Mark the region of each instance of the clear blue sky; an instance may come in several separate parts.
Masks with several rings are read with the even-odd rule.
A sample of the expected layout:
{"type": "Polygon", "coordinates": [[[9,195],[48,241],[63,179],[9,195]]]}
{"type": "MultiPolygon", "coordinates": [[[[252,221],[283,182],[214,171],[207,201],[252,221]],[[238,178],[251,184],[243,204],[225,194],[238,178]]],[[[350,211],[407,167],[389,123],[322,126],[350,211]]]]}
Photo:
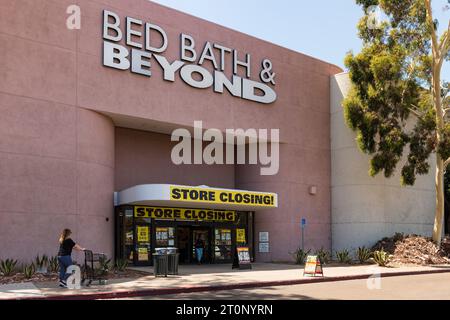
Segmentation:
{"type": "MultiPolygon", "coordinates": [[[[347,51],[352,50],[356,53],[361,50],[361,42],[357,35],[356,26],[358,21],[363,14],[362,9],[351,0],[218,0],[150,0],[164,5],[219,24],[306,54],[337,65],[343,68],[343,60],[347,51]]],[[[441,10],[447,0],[435,0],[436,13],[441,22],[441,26],[446,25],[449,18],[450,10],[445,12],[441,10]]],[[[443,70],[443,78],[450,82],[450,66],[447,62],[443,70]]]]}

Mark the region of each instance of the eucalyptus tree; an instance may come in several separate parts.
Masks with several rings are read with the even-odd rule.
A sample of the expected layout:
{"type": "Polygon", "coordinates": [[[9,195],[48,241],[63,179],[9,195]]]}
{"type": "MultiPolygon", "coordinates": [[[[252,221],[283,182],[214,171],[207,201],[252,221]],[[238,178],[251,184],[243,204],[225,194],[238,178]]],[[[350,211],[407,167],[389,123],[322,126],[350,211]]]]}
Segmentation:
{"type": "Polygon", "coordinates": [[[401,184],[406,185],[414,185],[417,175],[428,174],[431,166],[435,166],[436,206],[433,234],[433,240],[440,243],[444,210],[444,171],[450,163],[450,113],[449,84],[441,79],[441,70],[445,61],[449,61],[450,35],[450,20],[439,21],[434,16],[431,0],[355,0],[366,12],[357,25],[359,35],[363,42],[362,51],[357,54],[349,53],[346,57],[345,62],[353,86],[343,103],[344,113],[348,126],[357,133],[357,142],[360,149],[371,156],[369,174],[374,176],[381,172],[386,177],[391,177],[399,166],[401,169],[401,184]],[[378,8],[384,15],[384,20],[374,20],[373,8],[378,8]],[[445,23],[444,31],[439,31],[439,23],[445,23]],[[430,156],[433,152],[436,156],[435,163],[430,156]]]}

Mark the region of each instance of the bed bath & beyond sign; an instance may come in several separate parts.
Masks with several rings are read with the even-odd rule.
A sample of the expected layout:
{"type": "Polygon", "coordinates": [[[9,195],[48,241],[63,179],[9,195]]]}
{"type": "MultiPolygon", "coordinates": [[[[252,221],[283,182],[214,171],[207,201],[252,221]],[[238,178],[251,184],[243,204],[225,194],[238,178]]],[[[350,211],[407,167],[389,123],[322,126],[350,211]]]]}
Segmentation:
{"type": "Polygon", "coordinates": [[[274,102],[277,98],[277,94],[269,85],[275,85],[275,74],[272,63],[268,58],[261,61],[260,82],[250,80],[251,74],[251,54],[245,54],[245,59],[239,60],[237,50],[226,47],[216,43],[206,42],[200,52],[193,37],[185,33],[180,33],[180,60],[168,61],[162,54],[167,50],[169,41],[167,34],[160,26],[130,17],[125,17],[125,32],[122,32],[120,16],[111,11],[103,10],[103,65],[109,67],[121,70],[130,70],[134,73],[149,77],[151,77],[152,58],[157,61],[163,72],[163,80],[175,82],[175,74],[178,70],[182,80],[192,87],[202,89],[213,87],[214,92],[223,93],[225,87],[232,96],[266,104],[274,102]],[[231,57],[233,74],[230,80],[223,72],[225,68],[225,61],[227,56],[231,57]],[[212,63],[214,69],[212,73],[202,66],[206,60],[212,63]],[[245,69],[245,77],[237,76],[239,67],[245,69]],[[130,49],[122,45],[118,44],[123,38],[130,49]],[[160,42],[156,45],[154,35],[158,35],[160,42]]]}

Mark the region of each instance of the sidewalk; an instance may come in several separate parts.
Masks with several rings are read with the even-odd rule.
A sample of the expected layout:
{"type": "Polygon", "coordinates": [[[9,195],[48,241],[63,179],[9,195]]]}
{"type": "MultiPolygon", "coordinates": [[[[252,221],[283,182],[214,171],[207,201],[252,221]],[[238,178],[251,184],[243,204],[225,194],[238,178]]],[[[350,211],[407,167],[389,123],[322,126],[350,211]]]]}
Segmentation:
{"type": "Polygon", "coordinates": [[[180,266],[179,275],[160,278],[154,278],[152,267],[130,268],[142,271],[148,271],[150,275],[135,279],[120,279],[108,280],[107,285],[98,285],[96,281],[89,287],[83,287],[79,290],[70,290],[58,287],[57,283],[53,282],[25,283],[4,285],[0,285],[0,300],[7,299],[100,299],[139,296],[158,295],[170,294],[187,292],[221,290],[270,286],[287,285],[317,282],[364,279],[375,273],[379,272],[382,277],[391,276],[431,273],[450,272],[450,266],[419,266],[391,268],[380,268],[375,265],[329,266],[324,266],[324,277],[303,277],[303,268],[297,265],[287,264],[261,263],[254,263],[251,270],[232,270],[230,265],[196,265],[180,266]]]}

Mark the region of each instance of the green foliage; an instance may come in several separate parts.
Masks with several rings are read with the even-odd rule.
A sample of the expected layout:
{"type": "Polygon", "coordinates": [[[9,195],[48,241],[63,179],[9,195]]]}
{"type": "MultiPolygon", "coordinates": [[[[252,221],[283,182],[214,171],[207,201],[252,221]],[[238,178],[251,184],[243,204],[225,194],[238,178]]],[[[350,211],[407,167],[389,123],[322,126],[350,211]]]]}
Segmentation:
{"type": "Polygon", "coordinates": [[[34,263],[30,263],[32,264],[26,264],[22,266],[22,271],[26,279],[30,279],[36,272],[36,267],[34,263]]]}
{"type": "Polygon", "coordinates": [[[4,260],[0,260],[0,274],[2,274],[4,276],[8,276],[12,275],[15,271],[16,266],[17,264],[17,260],[10,259],[6,259],[4,260]]]}
{"type": "Polygon", "coordinates": [[[291,253],[294,259],[296,264],[303,265],[305,262],[306,258],[309,254],[311,251],[310,249],[306,250],[306,251],[300,248],[299,248],[293,253],[291,253]]]}
{"type": "Polygon", "coordinates": [[[370,249],[364,246],[358,248],[356,253],[358,261],[362,264],[366,263],[371,257],[372,255],[372,253],[370,249]]]}
{"type": "Polygon", "coordinates": [[[406,236],[402,233],[398,232],[396,232],[393,237],[393,241],[395,244],[395,242],[403,240],[405,237],[406,236]]]}
{"type": "MultiPolygon", "coordinates": [[[[432,29],[436,26],[428,24],[425,0],[356,0],[366,13],[358,25],[359,36],[363,41],[363,48],[359,54],[349,53],[344,60],[353,86],[343,102],[344,116],[349,127],[356,132],[358,148],[371,156],[369,173],[372,177],[382,172],[385,177],[391,177],[405,152],[407,152],[406,162],[401,164],[401,184],[406,185],[414,185],[417,175],[428,174],[430,167],[428,161],[431,153],[436,152],[444,159],[450,158],[450,124],[438,130],[436,123],[436,114],[432,97],[432,64],[430,38],[432,29]],[[386,15],[386,20],[376,28],[370,27],[368,9],[371,5],[378,5],[386,15]],[[438,132],[442,138],[437,142],[438,132]]],[[[442,95],[444,99],[443,105],[448,104],[448,84],[444,84],[442,95]]]]}
{"type": "Polygon", "coordinates": [[[351,263],[352,258],[351,260],[350,252],[346,249],[344,249],[340,251],[336,251],[336,257],[338,261],[338,262],[343,263],[351,263]]]}
{"type": "Polygon", "coordinates": [[[115,262],[115,269],[120,272],[121,272],[125,271],[128,266],[128,260],[126,259],[117,259],[115,262]]]}
{"type": "Polygon", "coordinates": [[[378,251],[378,250],[373,252],[373,258],[376,263],[380,266],[387,266],[388,263],[390,259],[390,255],[382,249],[383,250],[378,251]]]}
{"type": "Polygon", "coordinates": [[[111,269],[111,259],[107,259],[105,256],[101,256],[99,259],[99,266],[97,270],[97,272],[101,275],[107,275],[111,269]]]}
{"type": "Polygon", "coordinates": [[[331,254],[330,252],[326,250],[322,247],[322,248],[316,251],[315,254],[318,258],[322,265],[325,264],[329,263],[329,262],[331,259],[331,254]]]}
{"type": "Polygon", "coordinates": [[[39,256],[41,255],[37,255],[35,259],[35,267],[36,265],[37,269],[41,269],[47,266],[48,264],[48,260],[49,260],[47,256],[45,255],[39,256]]]}
{"type": "Polygon", "coordinates": [[[49,258],[48,263],[49,271],[55,273],[53,272],[58,272],[59,266],[58,258],[55,256],[49,258]]]}

